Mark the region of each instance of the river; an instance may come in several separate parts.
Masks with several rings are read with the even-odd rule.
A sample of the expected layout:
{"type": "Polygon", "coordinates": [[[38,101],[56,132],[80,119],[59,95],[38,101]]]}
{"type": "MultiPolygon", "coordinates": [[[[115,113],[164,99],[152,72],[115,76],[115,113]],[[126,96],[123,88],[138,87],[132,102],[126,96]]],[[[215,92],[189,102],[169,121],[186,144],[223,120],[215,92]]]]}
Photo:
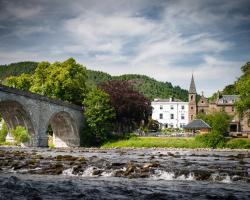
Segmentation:
{"type": "Polygon", "coordinates": [[[0,200],[11,199],[119,199],[204,199],[250,199],[250,151],[239,151],[193,150],[157,149],[88,149],[84,148],[62,149],[32,148],[22,148],[0,147],[0,200]]]}

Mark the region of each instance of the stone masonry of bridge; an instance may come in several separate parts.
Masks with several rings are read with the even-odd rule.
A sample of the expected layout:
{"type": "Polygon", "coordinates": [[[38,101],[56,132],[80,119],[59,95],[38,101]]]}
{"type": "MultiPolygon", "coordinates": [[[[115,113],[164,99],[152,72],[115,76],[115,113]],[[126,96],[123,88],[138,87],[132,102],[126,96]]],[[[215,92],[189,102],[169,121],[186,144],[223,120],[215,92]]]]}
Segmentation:
{"type": "Polygon", "coordinates": [[[14,128],[19,125],[24,126],[28,131],[31,137],[30,141],[24,145],[28,146],[43,147],[48,147],[48,135],[47,131],[50,124],[53,131],[53,142],[56,147],[74,147],[80,145],[80,133],[82,130],[84,123],[84,118],[83,111],[82,107],[58,100],[50,99],[46,97],[36,94],[1,85],[0,86],[0,112],[3,118],[7,125],[8,129],[14,128]]]}

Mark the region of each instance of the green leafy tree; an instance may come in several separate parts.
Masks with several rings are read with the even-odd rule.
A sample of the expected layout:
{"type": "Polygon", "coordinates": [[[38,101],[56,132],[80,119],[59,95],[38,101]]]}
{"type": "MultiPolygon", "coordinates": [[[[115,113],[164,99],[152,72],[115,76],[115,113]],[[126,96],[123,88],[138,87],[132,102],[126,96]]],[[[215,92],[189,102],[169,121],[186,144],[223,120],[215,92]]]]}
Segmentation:
{"type": "Polygon", "coordinates": [[[84,138],[88,144],[93,145],[98,145],[105,141],[107,139],[113,128],[113,124],[115,117],[115,112],[113,108],[111,107],[111,103],[108,94],[99,89],[94,89],[88,93],[83,103],[85,108],[85,114],[87,126],[87,129],[84,134],[86,134],[87,137],[84,138]]]}
{"type": "Polygon", "coordinates": [[[18,143],[18,144],[27,142],[31,139],[30,138],[28,131],[25,128],[21,126],[17,126],[15,129],[11,129],[10,131],[16,143],[18,143]]]}
{"type": "Polygon", "coordinates": [[[87,92],[86,81],[87,79],[86,68],[81,65],[76,63],[76,61],[72,58],[71,58],[63,62],[56,62],[52,64],[46,62],[42,62],[38,64],[33,75],[25,74],[18,76],[12,76],[7,78],[4,82],[4,84],[13,87],[20,89],[29,91],[50,97],[60,99],[64,101],[67,101],[72,103],[81,105],[87,92]]]}
{"type": "Polygon", "coordinates": [[[5,122],[2,122],[2,126],[0,130],[0,142],[5,142],[6,138],[8,132],[7,127],[5,122]]]}
{"type": "Polygon", "coordinates": [[[234,95],[238,94],[238,92],[236,88],[236,85],[234,84],[230,84],[232,85],[228,85],[224,88],[222,93],[225,95],[234,95]]]}
{"type": "Polygon", "coordinates": [[[202,119],[203,120],[211,126],[212,130],[212,132],[204,134],[198,135],[194,138],[199,142],[202,142],[206,147],[210,147],[214,148],[219,147],[223,147],[225,144],[225,140],[224,135],[227,131],[228,130],[228,126],[231,120],[231,116],[230,116],[225,112],[214,112],[216,113],[207,114],[199,113],[196,118],[198,119],[202,119]]]}
{"type": "Polygon", "coordinates": [[[33,77],[33,85],[31,89],[31,91],[42,95],[49,95],[47,94],[46,93],[47,89],[46,86],[46,82],[47,82],[50,69],[50,63],[48,62],[40,62],[35,70],[33,77]]]}
{"type": "Polygon", "coordinates": [[[4,83],[5,85],[19,89],[28,91],[31,87],[32,83],[32,79],[30,75],[28,74],[24,74],[24,73],[19,76],[11,76],[5,79],[4,83]]]}
{"type": "Polygon", "coordinates": [[[86,74],[86,68],[81,65],[76,63],[76,61],[72,58],[71,58],[63,62],[56,62],[52,64],[45,62],[40,63],[37,68],[34,75],[34,84],[31,88],[31,91],[54,98],[58,98],[62,100],[71,102],[80,105],[84,99],[85,95],[87,91],[86,84],[87,75],[86,74]]]}
{"type": "Polygon", "coordinates": [[[241,69],[243,73],[243,74],[239,79],[236,84],[236,88],[240,95],[240,100],[236,102],[236,106],[238,111],[243,115],[243,114],[247,114],[250,122],[250,62],[247,62],[244,66],[243,65],[241,69]]]}
{"type": "Polygon", "coordinates": [[[223,133],[227,132],[229,123],[230,123],[232,117],[227,114],[227,113],[223,111],[221,112],[217,112],[209,114],[199,113],[196,117],[197,119],[201,119],[203,120],[210,125],[213,131],[218,132],[222,134],[225,134],[223,133]]]}

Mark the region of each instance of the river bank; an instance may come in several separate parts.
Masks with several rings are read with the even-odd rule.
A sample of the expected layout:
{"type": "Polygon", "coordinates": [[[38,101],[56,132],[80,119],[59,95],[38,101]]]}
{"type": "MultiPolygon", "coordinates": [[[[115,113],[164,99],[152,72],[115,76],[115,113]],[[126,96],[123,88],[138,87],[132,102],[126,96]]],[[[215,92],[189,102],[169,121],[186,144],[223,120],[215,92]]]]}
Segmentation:
{"type": "Polygon", "coordinates": [[[0,147],[0,196],[3,199],[31,199],[35,197],[39,199],[127,199],[212,199],[216,198],[223,199],[249,199],[250,195],[250,152],[239,150],[207,150],[203,149],[189,150],[184,150],[160,148],[117,148],[113,149],[83,148],[55,149],[41,148],[26,148],[0,147]]]}
{"type": "MultiPolygon", "coordinates": [[[[209,149],[205,144],[197,140],[193,137],[141,137],[130,137],[132,138],[117,141],[109,142],[106,143],[101,146],[105,148],[109,148],[122,147],[120,148],[129,147],[135,147],[139,148],[143,147],[150,148],[156,147],[157,148],[169,148],[200,149],[209,149]]],[[[234,138],[230,139],[227,139],[223,147],[217,148],[218,149],[250,149],[250,139],[244,138],[234,138]]]]}

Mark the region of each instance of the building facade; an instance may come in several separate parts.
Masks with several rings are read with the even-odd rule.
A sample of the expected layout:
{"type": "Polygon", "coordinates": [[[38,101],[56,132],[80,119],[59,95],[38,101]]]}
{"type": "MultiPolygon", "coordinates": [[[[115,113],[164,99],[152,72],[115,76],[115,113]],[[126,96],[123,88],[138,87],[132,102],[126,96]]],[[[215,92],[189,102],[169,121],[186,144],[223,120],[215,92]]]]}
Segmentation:
{"type": "Polygon", "coordinates": [[[189,105],[188,111],[189,109],[188,118],[190,123],[195,118],[198,113],[202,113],[207,114],[215,112],[224,111],[229,115],[232,116],[232,120],[229,125],[229,132],[246,132],[250,131],[250,127],[248,125],[247,120],[247,116],[241,117],[237,114],[234,104],[239,98],[239,96],[237,95],[221,95],[218,91],[217,98],[213,101],[209,102],[204,96],[202,92],[202,94],[198,102],[197,100],[197,96],[195,84],[193,74],[192,76],[189,91],[189,100],[188,107],[189,105]]]}
{"type": "Polygon", "coordinates": [[[153,108],[152,119],[157,120],[160,124],[162,128],[182,128],[195,119],[198,113],[202,113],[207,114],[215,112],[224,111],[232,117],[232,119],[229,125],[229,132],[233,133],[244,132],[250,132],[250,128],[248,124],[248,120],[247,116],[239,117],[236,111],[234,104],[240,97],[237,95],[221,95],[218,91],[217,97],[214,101],[210,101],[204,96],[203,92],[198,102],[197,95],[195,83],[193,75],[192,76],[188,94],[188,102],[184,102],[180,100],[171,98],[169,99],[156,99],[150,103],[153,108]]]}
{"type": "Polygon", "coordinates": [[[171,98],[169,99],[156,99],[152,102],[151,103],[152,108],[153,106],[152,119],[157,120],[160,124],[162,129],[163,128],[183,128],[188,122],[189,121],[188,116],[188,111],[189,107],[188,102],[184,102],[180,100],[171,98]]]}

